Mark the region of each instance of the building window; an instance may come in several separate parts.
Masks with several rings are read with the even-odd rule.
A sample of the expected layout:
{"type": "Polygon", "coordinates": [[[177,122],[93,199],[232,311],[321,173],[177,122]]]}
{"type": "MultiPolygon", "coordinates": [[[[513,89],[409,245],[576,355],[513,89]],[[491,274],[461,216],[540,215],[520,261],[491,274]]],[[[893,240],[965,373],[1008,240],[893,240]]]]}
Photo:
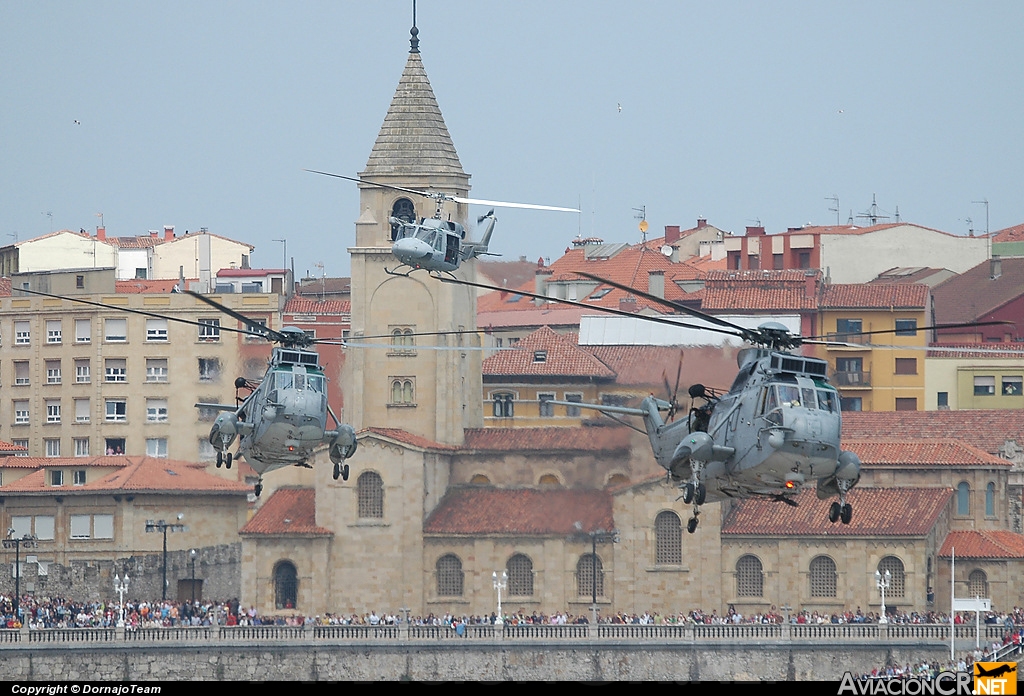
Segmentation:
{"type": "Polygon", "coordinates": [[[842,411],[855,411],[857,412],[862,411],[862,397],[840,397],[840,405],[842,411]]]}
{"type": "Polygon", "coordinates": [[[917,411],[917,401],[916,397],[902,397],[904,398],[897,397],[895,400],[895,411],[917,411]]]}
{"type": "Polygon", "coordinates": [[[905,597],[905,579],[904,566],[901,560],[894,556],[887,556],[880,561],[878,567],[878,572],[884,576],[887,570],[891,574],[890,585],[886,593],[886,597],[901,598],[905,597]]]}
{"type": "Polygon", "coordinates": [[[1007,396],[1018,396],[1022,394],[1022,384],[1024,384],[1024,377],[1020,376],[1002,376],[1001,391],[1002,395],[1007,396]]]}
{"type": "Polygon", "coordinates": [[[995,499],[996,487],[995,483],[991,482],[986,486],[985,509],[985,513],[987,517],[995,517],[995,499]]]}
{"type": "Polygon", "coordinates": [[[273,575],[274,579],[275,609],[292,609],[297,607],[297,598],[298,580],[297,571],[294,565],[287,561],[281,561],[275,566],[273,575]]]}
{"type": "Polygon", "coordinates": [[[581,597],[604,596],[603,582],[604,578],[603,567],[600,557],[589,553],[581,556],[576,564],[577,595],[581,597]]]}
{"type": "Polygon", "coordinates": [[[89,539],[91,536],[91,519],[90,515],[70,515],[70,537],[73,539],[89,539]]]}
{"type": "Polygon", "coordinates": [[[127,361],[123,358],[109,358],[105,360],[105,382],[126,382],[126,367],[127,361]]]}
{"type": "Polygon", "coordinates": [[[91,419],[90,399],[74,399],[75,411],[75,423],[89,423],[91,419]]]}
{"type": "Polygon", "coordinates": [[[166,383],[168,380],[168,362],[166,358],[146,359],[146,381],[153,383],[166,383]]]}
{"type": "Polygon", "coordinates": [[[798,269],[811,269],[811,253],[807,251],[801,251],[797,253],[798,265],[798,269]]]}
{"type": "Polygon", "coordinates": [[[50,470],[49,474],[50,482],[50,486],[63,486],[63,471],[59,470],[50,470]]]}
{"type": "Polygon", "coordinates": [[[146,340],[153,342],[163,342],[168,340],[168,320],[161,318],[148,318],[146,321],[146,332],[147,330],[146,340]]]}
{"type": "Polygon", "coordinates": [[[220,319],[199,319],[199,325],[198,340],[202,342],[214,342],[219,341],[220,335],[220,319]]]}
{"type": "Polygon", "coordinates": [[[107,399],[105,402],[106,422],[127,422],[127,405],[125,399],[107,399]]]}
{"type": "Polygon", "coordinates": [[[961,482],[957,487],[957,515],[970,515],[970,485],[966,482],[961,482]]]}
{"type": "Polygon", "coordinates": [[[446,554],[437,560],[435,570],[438,596],[449,596],[454,597],[463,595],[464,575],[461,561],[455,554],[446,554]]]}
{"type": "Polygon", "coordinates": [[[738,597],[763,597],[763,575],[762,564],[756,556],[750,555],[744,555],[736,563],[736,589],[738,597]]]}
{"type": "Polygon", "coordinates": [[[167,438],[147,438],[146,442],[147,450],[147,456],[159,458],[165,458],[168,456],[167,447],[167,438]]]}
{"type": "Polygon", "coordinates": [[[895,374],[904,375],[917,375],[917,362],[916,358],[895,358],[895,374]]]}
{"type": "Polygon", "coordinates": [[[73,473],[73,485],[78,486],[82,486],[86,484],[86,470],[82,469],[83,470],[75,470],[73,473]]]}
{"type": "Polygon", "coordinates": [[[55,518],[51,515],[40,515],[34,517],[34,534],[37,539],[42,540],[54,540],[55,518]]]}
{"type": "Polygon", "coordinates": [[[382,478],[376,472],[367,471],[360,475],[357,481],[357,494],[358,518],[384,518],[384,490],[382,478]]]}
{"type": "Polygon", "coordinates": [[[61,360],[45,360],[46,378],[46,384],[61,384],[61,360]]]}
{"type": "Polygon", "coordinates": [[[414,404],[414,386],[412,380],[408,378],[392,378],[391,385],[391,401],[392,405],[403,404],[414,404]]]}
{"type": "Polygon", "coordinates": [[[104,322],[104,340],[108,342],[127,342],[127,319],[106,319],[104,322]]]}
{"type": "Polygon", "coordinates": [[[895,336],[916,336],[917,332],[917,319],[895,319],[895,336]]]}
{"type": "Polygon", "coordinates": [[[514,554],[508,561],[506,566],[508,577],[508,592],[510,596],[532,596],[534,591],[534,577],[532,560],[524,554],[514,554]]]}
{"type": "Polygon", "coordinates": [[[30,384],[30,369],[28,361],[14,361],[15,375],[15,386],[25,386],[30,384]]]}
{"type": "Polygon", "coordinates": [[[539,411],[539,416],[543,418],[549,418],[554,416],[554,407],[551,401],[553,401],[556,396],[552,393],[538,393],[539,411]]]}
{"type": "Polygon", "coordinates": [[[147,422],[156,423],[165,423],[168,419],[168,407],[166,399],[147,399],[147,422]]]}
{"type": "Polygon", "coordinates": [[[681,522],[679,517],[674,511],[661,511],[655,519],[655,536],[656,546],[655,563],[661,565],[682,565],[682,549],[681,522]]]}
{"type": "Polygon", "coordinates": [[[60,344],[62,341],[62,324],[61,320],[46,320],[46,344],[60,344]]]}
{"type": "Polygon", "coordinates": [[[90,383],[91,379],[90,360],[75,360],[75,371],[76,383],[81,384],[90,383]]]}
{"type": "Polygon", "coordinates": [[[30,423],[29,401],[13,401],[14,417],[14,424],[19,425],[24,425],[30,423]]]}
{"type": "Polygon", "coordinates": [[[124,438],[105,438],[105,451],[107,455],[123,455],[125,452],[126,442],[124,438]]]}
{"type": "Polygon", "coordinates": [[[78,457],[86,457],[90,456],[90,442],[89,438],[74,438],[75,456],[78,457]]]}
{"type": "Polygon", "coordinates": [[[772,254],[773,262],[773,270],[784,270],[784,255],[780,253],[772,254]]]}
{"type": "Polygon", "coordinates": [[[391,354],[408,355],[415,354],[414,345],[415,347],[414,333],[413,329],[408,327],[393,327],[391,331],[391,354]]]}
{"type": "Polygon", "coordinates": [[[811,561],[809,569],[810,587],[810,597],[837,597],[837,574],[835,561],[827,556],[817,556],[811,561]]]}
{"type": "Polygon", "coordinates": [[[987,396],[994,395],[995,391],[995,376],[974,376],[974,396],[987,396]]]}
{"type": "Polygon", "coordinates": [[[199,358],[198,363],[199,381],[209,383],[219,381],[221,374],[221,367],[219,358],[199,358]]]}
{"type": "Polygon", "coordinates": [[[60,400],[47,400],[46,405],[47,417],[46,422],[52,424],[59,424],[61,421],[61,404],[60,400]]]}
{"type": "Polygon", "coordinates": [[[976,569],[970,573],[968,580],[968,596],[971,598],[989,598],[988,586],[986,573],[980,569],[976,569]]]}
{"type": "Polygon", "coordinates": [[[510,393],[493,393],[492,398],[493,416],[496,418],[514,418],[514,395],[510,393]]]}
{"type": "Polygon", "coordinates": [[[948,392],[937,392],[937,407],[940,409],[949,409],[948,392]]]}
{"type": "Polygon", "coordinates": [[[547,350],[538,350],[533,352],[533,363],[546,363],[547,359],[547,350]]]}
{"type": "Polygon", "coordinates": [[[45,457],[61,457],[60,439],[55,438],[53,439],[44,439],[45,451],[45,457]]]}
{"type": "Polygon", "coordinates": [[[836,340],[841,341],[852,341],[856,342],[862,330],[862,319],[837,319],[837,333],[836,340]]]}
{"type": "Polygon", "coordinates": [[[15,337],[15,345],[30,345],[30,323],[27,321],[14,321],[15,337]]]}
{"type": "Polygon", "coordinates": [[[76,343],[91,343],[91,320],[87,319],[75,319],[75,339],[76,343]]]}
{"type": "Polygon", "coordinates": [[[18,452],[15,456],[25,457],[29,456],[29,439],[13,439],[11,443],[17,447],[24,448],[24,451],[18,452]]]}
{"type": "MultiPolygon", "coordinates": [[[[565,393],[565,401],[573,403],[582,403],[583,395],[578,393],[565,393]]],[[[579,417],[581,414],[581,409],[576,406],[566,406],[566,413],[567,417],[579,417]]]]}

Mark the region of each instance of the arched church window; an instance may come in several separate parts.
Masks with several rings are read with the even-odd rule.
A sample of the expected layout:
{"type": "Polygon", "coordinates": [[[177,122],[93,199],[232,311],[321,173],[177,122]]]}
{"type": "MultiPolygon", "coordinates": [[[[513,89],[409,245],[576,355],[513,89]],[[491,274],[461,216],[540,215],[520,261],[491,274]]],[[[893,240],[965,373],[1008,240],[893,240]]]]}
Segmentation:
{"type": "Polygon", "coordinates": [[[500,392],[492,394],[493,416],[496,418],[514,418],[514,395],[510,393],[500,392]]]}
{"type": "MultiPolygon", "coordinates": [[[[396,218],[408,223],[414,223],[416,219],[415,208],[413,202],[406,198],[400,198],[395,201],[392,208],[390,217],[396,218]]],[[[391,240],[393,241],[397,238],[399,227],[398,225],[391,225],[391,240]]]]}
{"type": "Polygon", "coordinates": [[[995,499],[996,487],[995,483],[991,482],[986,486],[985,507],[985,513],[987,517],[995,517],[995,499]]]}
{"type": "Polygon", "coordinates": [[[273,574],[275,597],[275,608],[280,609],[292,609],[297,607],[297,592],[298,582],[297,571],[294,565],[288,561],[281,561],[275,566],[273,574]]]}
{"type": "Polygon", "coordinates": [[[376,472],[366,471],[359,476],[357,483],[357,502],[359,518],[383,518],[384,490],[382,478],[376,472]]]}
{"type": "Polygon", "coordinates": [[[680,565],[682,563],[681,524],[680,518],[675,512],[667,510],[658,514],[655,520],[656,564],[680,565]]]}
{"type": "Polygon", "coordinates": [[[593,595],[600,597],[604,595],[603,578],[603,566],[600,558],[592,554],[584,554],[579,559],[576,566],[577,594],[581,597],[589,597],[593,595]]]}
{"type": "Polygon", "coordinates": [[[392,378],[391,387],[391,404],[408,404],[410,405],[414,403],[414,386],[412,380],[407,378],[392,378]]]}
{"type": "Polygon", "coordinates": [[[810,593],[812,597],[837,597],[837,574],[835,561],[828,556],[816,556],[811,562],[809,567],[810,583],[810,593]]]}
{"type": "Polygon", "coordinates": [[[970,598],[989,598],[988,590],[987,575],[982,569],[976,569],[970,573],[968,580],[968,592],[970,598]]]}
{"type": "Polygon", "coordinates": [[[534,591],[533,582],[534,578],[532,560],[524,554],[515,554],[507,561],[508,587],[509,596],[532,596],[534,591]]]}
{"type": "Polygon", "coordinates": [[[887,571],[891,574],[890,583],[889,587],[886,591],[886,597],[901,598],[905,597],[905,575],[904,564],[898,557],[892,556],[885,556],[878,564],[878,572],[884,576],[887,571]]]}
{"type": "Polygon", "coordinates": [[[447,554],[438,559],[436,566],[437,596],[462,596],[463,592],[464,576],[461,560],[455,554],[447,554]]]}
{"type": "Polygon", "coordinates": [[[763,571],[761,562],[757,557],[749,554],[741,557],[736,563],[736,576],[737,596],[744,597],[763,597],[763,571]]]}
{"type": "Polygon", "coordinates": [[[970,515],[970,485],[966,482],[961,482],[957,487],[957,515],[970,515]]]}

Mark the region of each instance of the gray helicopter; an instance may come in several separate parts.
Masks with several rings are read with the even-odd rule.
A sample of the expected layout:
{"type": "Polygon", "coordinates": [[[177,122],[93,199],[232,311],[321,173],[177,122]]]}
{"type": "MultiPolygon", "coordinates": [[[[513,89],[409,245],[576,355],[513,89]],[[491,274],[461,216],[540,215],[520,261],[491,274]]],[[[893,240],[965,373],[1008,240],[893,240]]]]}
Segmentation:
{"type": "MultiPolygon", "coordinates": [[[[590,280],[625,291],[706,321],[710,326],[690,325],[662,317],[644,315],[516,290],[517,294],[680,327],[705,330],[738,337],[751,345],[737,353],[738,373],[728,391],[720,394],[698,383],[689,387],[690,407],[687,418],[674,419],[680,405],[676,401],[682,364],[672,391],[666,382],[669,400],[646,396],[637,408],[555,401],[549,403],[597,410],[609,416],[641,416],[656,461],[681,488],[684,503],[693,505],[693,514],[687,525],[688,533],[696,532],[701,506],[708,502],[764,496],[796,507],[795,494],[813,482],[819,499],[839,498],[829,506],[828,521],[849,524],[854,513],[846,495],[859,482],[861,463],[856,453],[840,448],[841,418],[839,394],[828,378],[827,361],[790,352],[803,344],[838,344],[818,337],[793,336],[784,325],[770,321],[753,330],[685,306],[588,273],[578,273],[590,280]]],[[[498,291],[508,289],[450,279],[447,281],[498,291]]],[[[892,333],[896,329],[864,332],[868,334],[892,333]]],[[[944,325],[920,330],[951,327],[944,325]]]]}
{"type": "Polygon", "coordinates": [[[305,170],[310,172],[376,186],[432,199],[435,203],[434,217],[408,220],[396,217],[388,218],[392,228],[392,253],[402,264],[394,269],[385,269],[389,274],[407,276],[414,270],[423,269],[433,274],[444,273],[450,276],[464,261],[484,255],[496,255],[487,251],[496,220],[493,209],[477,219],[480,236],[479,241],[467,240],[464,225],[443,217],[443,206],[446,201],[468,204],[477,204],[500,207],[580,213],[579,209],[531,204],[515,203],[466,198],[437,192],[416,190],[368,180],[313,170],[305,170]],[[398,270],[404,267],[408,270],[404,272],[398,270]]]}

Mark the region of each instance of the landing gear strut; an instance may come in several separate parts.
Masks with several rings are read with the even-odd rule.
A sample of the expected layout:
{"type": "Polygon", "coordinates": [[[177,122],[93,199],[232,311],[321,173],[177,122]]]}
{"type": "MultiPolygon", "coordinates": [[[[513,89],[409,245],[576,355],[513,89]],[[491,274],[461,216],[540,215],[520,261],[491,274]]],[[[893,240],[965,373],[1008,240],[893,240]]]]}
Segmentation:
{"type": "Polygon", "coordinates": [[[849,489],[848,485],[844,486],[840,481],[840,500],[832,503],[829,508],[828,517],[829,521],[834,524],[837,520],[842,522],[842,524],[850,524],[852,517],[852,506],[846,500],[846,494],[849,489]]]}
{"type": "Polygon", "coordinates": [[[338,480],[340,476],[344,481],[348,480],[350,471],[349,466],[347,463],[342,466],[340,463],[334,463],[333,475],[333,479],[338,480]]]}
{"type": "Polygon", "coordinates": [[[226,453],[219,450],[217,451],[216,466],[219,469],[222,465],[225,465],[227,469],[230,469],[231,467],[233,456],[230,451],[226,452],[226,453]]]}

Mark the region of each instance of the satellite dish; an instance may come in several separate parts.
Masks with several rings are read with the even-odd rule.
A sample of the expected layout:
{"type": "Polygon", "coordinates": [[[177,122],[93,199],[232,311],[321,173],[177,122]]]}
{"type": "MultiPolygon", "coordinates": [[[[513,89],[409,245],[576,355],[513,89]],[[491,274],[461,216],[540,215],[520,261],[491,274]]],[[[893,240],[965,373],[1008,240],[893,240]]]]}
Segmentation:
{"type": "Polygon", "coordinates": [[[665,256],[670,258],[673,254],[674,250],[672,246],[666,245],[661,247],[661,253],[665,256]]]}
{"type": "Polygon", "coordinates": [[[639,224],[639,231],[642,233],[646,233],[648,229],[648,222],[645,220],[641,220],[639,224]]]}

